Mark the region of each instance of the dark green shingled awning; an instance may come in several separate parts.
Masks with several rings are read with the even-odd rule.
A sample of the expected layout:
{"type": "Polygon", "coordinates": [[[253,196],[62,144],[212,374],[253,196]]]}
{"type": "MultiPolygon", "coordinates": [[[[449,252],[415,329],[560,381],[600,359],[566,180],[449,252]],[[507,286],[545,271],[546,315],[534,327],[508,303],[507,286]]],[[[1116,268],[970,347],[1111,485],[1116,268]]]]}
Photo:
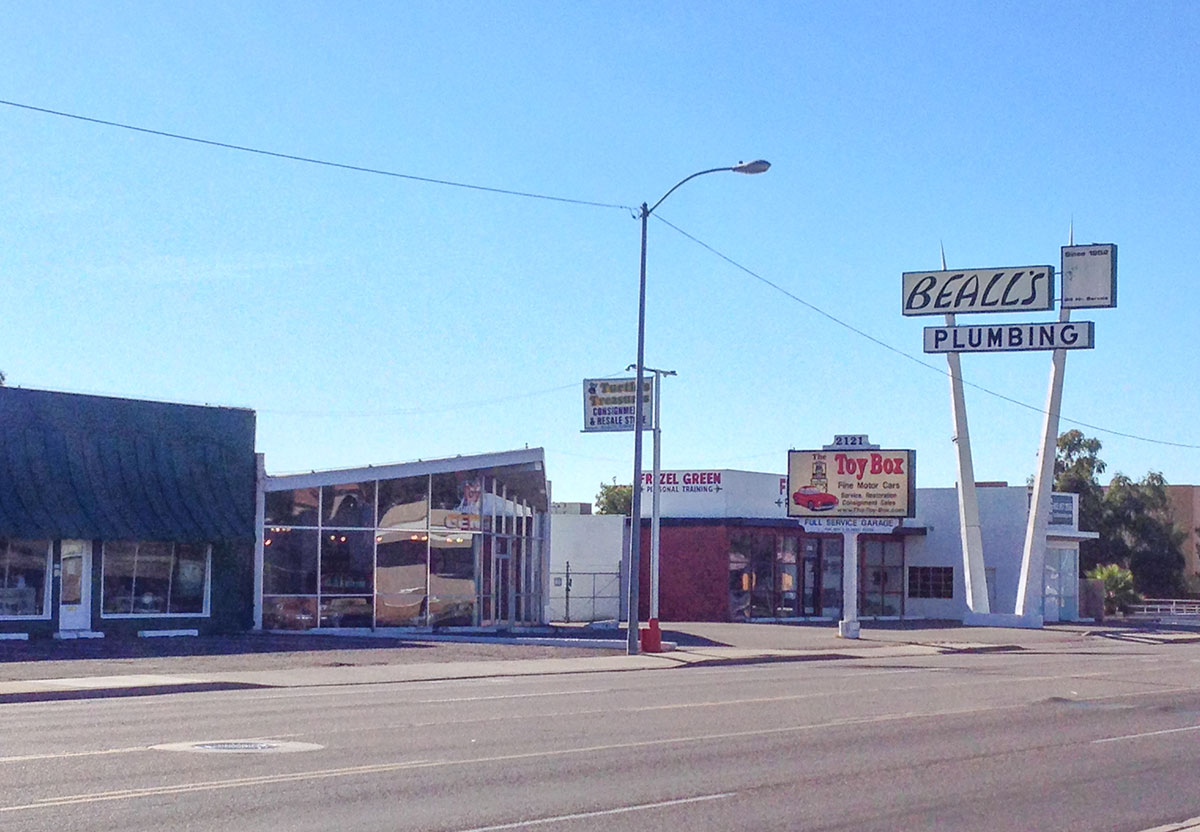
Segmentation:
{"type": "Polygon", "coordinates": [[[255,474],[254,444],[255,414],[250,410],[173,404],[0,387],[0,536],[31,538],[133,539],[206,542],[254,538],[255,474]]]}

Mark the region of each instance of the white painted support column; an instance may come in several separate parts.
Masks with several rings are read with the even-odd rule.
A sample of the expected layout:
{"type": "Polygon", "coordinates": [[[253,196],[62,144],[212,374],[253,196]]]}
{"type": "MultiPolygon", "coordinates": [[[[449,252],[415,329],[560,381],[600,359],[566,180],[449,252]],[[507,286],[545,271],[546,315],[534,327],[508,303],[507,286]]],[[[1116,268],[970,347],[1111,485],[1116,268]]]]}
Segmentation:
{"type": "Polygon", "coordinates": [[[845,638],[858,638],[860,633],[860,624],[858,620],[857,600],[858,590],[858,546],[859,532],[843,532],[843,615],[838,627],[838,636],[845,638]]]}
{"type": "MultiPolygon", "coordinates": [[[[1036,621],[1036,626],[1041,626],[1043,611],[1042,604],[1044,589],[1044,563],[1054,478],[1054,466],[1056,458],[1061,404],[1065,370],[1066,349],[1055,349],[1052,354],[1050,378],[1044,417],[1042,436],[1023,550],[1015,613],[1019,616],[1036,621]]],[[[1059,322],[1069,322],[1070,308],[1060,308],[1059,322]]]]}
{"type": "Polygon", "coordinates": [[[264,577],[265,487],[266,479],[264,454],[258,452],[255,456],[256,463],[255,540],[253,588],[253,629],[262,630],[264,577]]]}
{"type": "MultiPolygon", "coordinates": [[[[951,386],[951,404],[958,469],[958,498],[966,600],[969,611],[975,614],[989,614],[990,610],[987,591],[980,517],[967,418],[960,357],[958,353],[950,352],[947,357],[951,386]]],[[[946,317],[946,326],[955,326],[955,315],[949,313],[946,317]]]]}

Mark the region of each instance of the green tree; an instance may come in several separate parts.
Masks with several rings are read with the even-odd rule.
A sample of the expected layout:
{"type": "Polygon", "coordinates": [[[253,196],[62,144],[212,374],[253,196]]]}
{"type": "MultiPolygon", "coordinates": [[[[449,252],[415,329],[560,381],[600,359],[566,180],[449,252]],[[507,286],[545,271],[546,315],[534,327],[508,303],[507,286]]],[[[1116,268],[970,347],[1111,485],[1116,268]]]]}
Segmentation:
{"type": "Polygon", "coordinates": [[[1105,613],[1110,614],[1126,610],[1130,604],[1138,603],[1141,599],[1134,587],[1134,579],[1131,571],[1117,564],[1098,565],[1087,572],[1084,576],[1090,579],[1099,579],[1104,582],[1105,598],[1105,613]]]}
{"type": "Polygon", "coordinates": [[[600,490],[596,497],[596,506],[598,514],[616,514],[631,515],[632,509],[632,485],[617,485],[615,478],[611,484],[600,483],[600,490]]]}
{"type": "Polygon", "coordinates": [[[1099,456],[1101,442],[1074,429],[1059,435],[1055,468],[1055,490],[1079,494],[1080,529],[1099,532],[1099,540],[1081,542],[1080,568],[1086,572],[1102,565],[1114,565],[1131,570],[1135,588],[1146,595],[1164,597],[1184,592],[1182,543],[1187,538],[1172,522],[1164,477],[1159,472],[1150,472],[1137,482],[1118,472],[1107,487],[1100,486],[1098,478],[1107,468],[1099,456]]]}
{"type": "Polygon", "coordinates": [[[1184,592],[1183,569],[1185,564],[1182,547],[1187,535],[1176,528],[1171,518],[1165,480],[1160,472],[1150,472],[1136,482],[1121,474],[1115,475],[1104,493],[1102,522],[1096,548],[1101,562],[1126,564],[1133,573],[1136,588],[1145,595],[1157,597],[1172,597],[1184,592]]]}
{"type": "MultiPolygon", "coordinates": [[[[1099,440],[1086,437],[1081,431],[1073,429],[1058,436],[1055,466],[1055,491],[1079,494],[1079,523],[1081,530],[1098,531],[1102,523],[1104,491],[1097,478],[1106,470],[1106,464],[1097,456],[1102,446],[1099,440]]],[[[1095,552],[1091,552],[1086,545],[1081,548],[1081,558],[1090,567],[1101,562],[1095,552]]]]}

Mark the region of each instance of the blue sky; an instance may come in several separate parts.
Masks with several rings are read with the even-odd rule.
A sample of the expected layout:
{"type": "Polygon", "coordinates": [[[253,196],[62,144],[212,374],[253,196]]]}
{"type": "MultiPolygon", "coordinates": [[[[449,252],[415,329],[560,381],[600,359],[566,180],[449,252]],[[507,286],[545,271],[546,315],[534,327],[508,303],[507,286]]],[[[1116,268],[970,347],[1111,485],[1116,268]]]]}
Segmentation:
{"type": "MultiPolygon", "coordinates": [[[[646,364],[677,370],[663,393],[664,467],[784,471],[788,448],[820,447],[836,433],[866,433],[885,447],[916,448],[919,485],[948,486],[956,481],[945,358],[921,353],[922,319],[900,315],[901,272],[937,267],[941,243],[951,267],[1056,264],[1073,221],[1076,241],[1120,245],[1119,308],[1074,314],[1096,323],[1096,349],[1068,356],[1062,422],[1101,439],[1110,474],[1161,471],[1171,483],[1200,483],[1196,352],[1200,7],[1190,3],[454,3],[8,3],[0,8],[0,100],[184,135],[416,176],[623,206],[652,202],[693,171],[764,157],[774,165],[764,176],[709,175],[684,185],[657,214],[793,296],[786,296],[654,219],[650,220],[646,364]]],[[[592,500],[600,482],[631,479],[632,435],[582,434],[581,379],[618,374],[635,358],[639,224],[630,210],[515,197],[237,152],[0,105],[0,368],[19,386],[255,408],[268,471],[285,472],[544,446],[556,500],[592,500]]],[[[964,355],[967,397],[977,479],[1022,482],[1034,469],[1050,354],[964,355]]]]}

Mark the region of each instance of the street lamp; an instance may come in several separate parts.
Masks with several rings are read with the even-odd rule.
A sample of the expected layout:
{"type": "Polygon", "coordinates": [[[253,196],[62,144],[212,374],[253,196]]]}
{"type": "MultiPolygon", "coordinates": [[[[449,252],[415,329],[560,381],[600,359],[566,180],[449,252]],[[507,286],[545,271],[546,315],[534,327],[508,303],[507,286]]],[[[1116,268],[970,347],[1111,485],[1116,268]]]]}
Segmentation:
{"type": "Polygon", "coordinates": [[[633,485],[631,499],[631,524],[629,569],[627,655],[636,655],[639,651],[639,634],[638,621],[641,520],[642,464],[642,432],[644,413],[643,400],[644,368],[644,334],[647,236],[648,218],[671,194],[686,182],[703,175],[719,172],[734,172],[748,174],[763,173],[769,169],[770,163],[762,159],[749,162],[740,162],[734,166],[714,168],[696,172],[681,180],[669,190],[651,208],[644,202],[640,207],[641,230],[641,246],[636,366],[633,485]]]}

